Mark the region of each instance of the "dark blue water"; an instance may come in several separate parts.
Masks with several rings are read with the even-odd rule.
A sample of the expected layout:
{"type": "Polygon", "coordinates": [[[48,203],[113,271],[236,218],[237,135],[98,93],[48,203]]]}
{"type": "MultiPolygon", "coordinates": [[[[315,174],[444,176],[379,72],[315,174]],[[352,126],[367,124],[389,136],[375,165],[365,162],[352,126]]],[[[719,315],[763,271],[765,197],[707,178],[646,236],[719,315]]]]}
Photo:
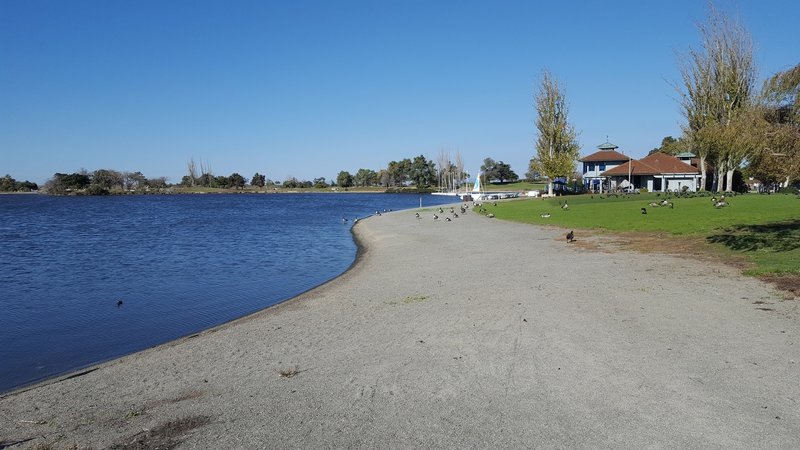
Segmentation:
{"type": "Polygon", "coordinates": [[[212,327],[286,300],[343,273],[354,260],[356,249],[350,230],[354,218],[367,216],[378,210],[396,210],[431,205],[454,201],[452,197],[380,194],[321,194],[265,195],[252,194],[95,197],[53,197],[34,195],[0,195],[0,392],[152,346],[212,327]]]}

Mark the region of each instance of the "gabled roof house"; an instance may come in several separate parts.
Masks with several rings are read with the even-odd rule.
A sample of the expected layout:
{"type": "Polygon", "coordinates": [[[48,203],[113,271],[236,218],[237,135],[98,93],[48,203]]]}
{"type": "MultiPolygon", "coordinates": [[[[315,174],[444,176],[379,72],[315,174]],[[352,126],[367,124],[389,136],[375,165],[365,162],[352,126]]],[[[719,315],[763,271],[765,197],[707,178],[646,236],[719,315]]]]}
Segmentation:
{"type": "Polygon", "coordinates": [[[696,166],[692,165],[694,155],[690,153],[679,154],[677,157],[658,152],[641,159],[636,160],[617,151],[618,147],[610,142],[606,142],[596,147],[600,150],[578,160],[583,164],[583,181],[586,188],[598,192],[630,187],[639,189],[645,188],[651,191],[680,191],[684,190],[697,191],[700,177],[700,172],[696,166]]]}
{"type": "Polygon", "coordinates": [[[584,185],[589,189],[601,192],[608,189],[607,177],[601,176],[602,172],[613,169],[624,163],[629,161],[630,157],[616,151],[617,146],[609,142],[606,142],[596,147],[600,150],[579,160],[583,165],[583,177],[584,185]]]}
{"type": "Polygon", "coordinates": [[[609,178],[612,186],[619,185],[624,181],[629,181],[634,188],[645,188],[651,191],[663,192],[668,191],[680,191],[684,190],[697,191],[700,177],[700,170],[682,161],[674,156],[663,153],[657,152],[639,160],[631,160],[621,165],[605,171],[600,175],[609,178]]]}

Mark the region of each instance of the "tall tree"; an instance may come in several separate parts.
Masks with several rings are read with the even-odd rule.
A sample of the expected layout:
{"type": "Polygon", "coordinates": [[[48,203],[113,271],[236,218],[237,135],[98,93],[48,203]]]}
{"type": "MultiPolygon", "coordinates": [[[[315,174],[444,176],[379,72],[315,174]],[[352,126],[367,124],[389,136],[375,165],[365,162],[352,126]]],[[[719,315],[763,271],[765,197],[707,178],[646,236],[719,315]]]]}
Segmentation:
{"type": "Polygon", "coordinates": [[[460,151],[456,151],[455,157],[455,161],[454,168],[455,166],[457,184],[455,188],[459,189],[461,185],[464,181],[466,177],[465,167],[462,156],[460,151]]]}
{"type": "Polygon", "coordinates": [[[800,178],[800,63],[793,67],[785,71],[778,72],[766,81],[762,90],[762,102],[764,109],[764,117],[768,124],[763,144],[750,160],[750,168],[753,175],[766,183],[780,183],[783,187],[800,178]]]}
{"type": "Polygon", "coordinates": [[[253,176],[250,184],[253,186],[262,187],[262,189],[265,185],[265,175],[259,174],[261,173],[256,172],[253,176]]]}
{"type": "Polygon", "coordinates": [[[700,160],[702,189],[706,184],[706,161],[711,161],[717,169],[717,190],[723,190],[723,176],[726,176],[727,186],[732,187],[733,173],[752,150],[749,146],[730,147],[722,144],[731,134],[727,127],[732,126],[737,117],[752,108],[756,74],[750,35],[744,27],[716,10],[711,6],[709,12],[707,22],[698,26],[701,37],[701,48],[691,50],[679,60],[682,82],[680,88],[682,109],[686,120],[684,130],[700,160]]]}
{"type": "Polygon", "coordinates": [[[409,167],[408,175],[412,182],[418,187],[427,187],[433,185],[436,179],[436,170],[435,163],[426,159],[424,155],[419,155],[414,158],[409,167]]]}
{"type": "Polygon", "coordinates": [[[353,185],[353,176],[349,172],[345,171],[341,171],[337,176],[337,180],[336,182],[338,186],[346,188],[353,185]]]}
{"type": "Polygon", "coordinates": [[[449,151],[440,148],[436,163],[438,176],[438,186],[447,190],[450,190],[451,166],[449,151]]]}
{"type": "Polygon", "coordinates": [[[378,176],[376,172],[370,169],[360,168],[353,177],[353,181],[356,186],[370,186],[378,183],[378,176]]]}
{"type": "Polygon", "coordinates": [[[246,183],[245,178],[241,175],[235,172],[228,177],[228,185],[236,189],[243,189],[246,183]]]}
{"type": "Polygon", "coordinates": [[[530,171],[540,173],[549,178],[548,193],[553,195],[553,179],[560,177],[570,177],[575,170],[575,162],[579,156],[579,145],[574,127],[568,122],[568,109],[565,90],[548,71],[544,70],[541,77],[539,90],[535,97],[535,105],[537,113],[536,126],[538,133],[536,145],[537,155],[531,162],[530,171]]]}
{"type": "Polygon", "coordinates": [[[190,186],[195,186],[198,177],[197,170],[197,166],[195,161],[193,157],[187,161],[187,173],[188,181],[190,182],[190,186]]]}

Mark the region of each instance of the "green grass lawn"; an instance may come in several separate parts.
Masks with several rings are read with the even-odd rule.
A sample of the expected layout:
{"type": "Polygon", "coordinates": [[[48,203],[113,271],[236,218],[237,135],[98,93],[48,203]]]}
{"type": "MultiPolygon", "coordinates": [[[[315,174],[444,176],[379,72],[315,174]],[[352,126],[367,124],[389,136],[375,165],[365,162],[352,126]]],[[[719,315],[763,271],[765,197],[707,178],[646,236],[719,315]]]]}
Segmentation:
{"type": "Polygon", "coordinates": [[[727,198],[729,206],[717,209],[713,206],[711,194],[676,198],[668,194],[651,193],[625,196],[591,195],[568,196],[545,199],[524,199],[501,202],[483,202],[484,207],[498,218],[526,223],[558,225],[567,228],[608,230],[622,232],[664,232],[676,235],[701,236],[712,245],[723,246],[732,252],[742,255],[755,264],[755,268],[748,270],[748,274],[800,274],[800,197],[785,194],[769,195],[746,194],[727,198]],[[674,208],[649,206],[651,202],[660,202],[666,198],[674,204],[674,208]],[[550,218],[542,218],[541,214],[550,214],[550,218]],[[642,214],[641,208],[646,208],[648,214],[642,214]],[[561,208],[566,201],[568,209],[561,208]]]}

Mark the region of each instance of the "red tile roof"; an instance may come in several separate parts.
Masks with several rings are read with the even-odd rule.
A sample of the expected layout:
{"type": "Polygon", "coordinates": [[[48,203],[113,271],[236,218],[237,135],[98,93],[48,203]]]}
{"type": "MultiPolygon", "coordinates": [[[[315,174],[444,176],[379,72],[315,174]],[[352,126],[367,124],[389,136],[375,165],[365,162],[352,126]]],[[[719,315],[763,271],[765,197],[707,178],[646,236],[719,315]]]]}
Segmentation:
{"type": "Polygon", "coordinates": [[[659,152],[656,152],[640,160],[641,161],[656,169],[661,173],[693,173],[699,173],[698,169],[690,165],[671,155],[659,152]]]}
{"type": "Polygon", "coordinates": [[[681,161],[673,156],[658,152],[639,160],[634,160],[621,165],[601,173],[602,176],[621,176],[629,174],[629,166],[631,166],[630,173],[633,175],[649,175],[672,174],[694,174],[699,173],[698,169],[681,161]]]}
{"type": "Polygon", "coordinates": [[[616,151],[610,150],[601,150],[585,157],[579,160],[581,162],[608,162],[627,161],[631,158],[616,151]]]}

